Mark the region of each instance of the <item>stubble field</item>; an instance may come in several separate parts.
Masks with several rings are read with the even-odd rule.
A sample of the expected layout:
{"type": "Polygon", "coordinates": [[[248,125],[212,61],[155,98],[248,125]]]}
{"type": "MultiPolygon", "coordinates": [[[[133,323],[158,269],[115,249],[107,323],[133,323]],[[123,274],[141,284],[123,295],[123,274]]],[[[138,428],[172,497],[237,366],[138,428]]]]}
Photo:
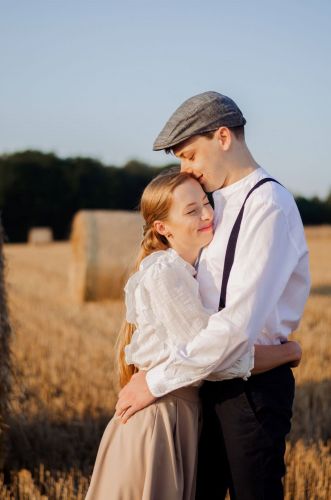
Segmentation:
{"type": "MultiPolygon", "coordinates": [[[[113,411],[116,398],[115,371],[113,361],[114,343],[124,310],[122,301],[108,301],[78,305],[73,302],[68,293],[68,268],[70,257],[70,243],[54,243],[44,247],[33,247],[26,245],[6,245],[5,252],[7,263],[7,284],[13,332],[12,349],[15,372],[11,409],[7,469],[0,479],[0,499],[83,499],[86,492],[101,435],[113,411]]],[[[299,330],[293,337],[301,342],[304,354],[300,367],[295,370],[297,387],[292,430],[289,436],[286,455],[288,472],[285,481],[286,500],[314,499],[325,500],[331,498],[331,290],[331,226],[306,229],[311,258],[312,289],[299,330]]]]}

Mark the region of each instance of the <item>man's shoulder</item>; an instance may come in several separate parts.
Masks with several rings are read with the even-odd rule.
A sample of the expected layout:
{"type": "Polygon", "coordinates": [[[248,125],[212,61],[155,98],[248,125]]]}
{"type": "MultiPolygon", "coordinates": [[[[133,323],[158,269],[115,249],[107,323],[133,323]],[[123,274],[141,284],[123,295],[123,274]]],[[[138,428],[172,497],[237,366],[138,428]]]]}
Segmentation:
{"type": "Polygon", "coordinates": [[[282,185],[278,179],[263,169],[260,171],[257,182],[265,178],[273,179],[273,181],[267,182],[257,188],[250,196],[249,205],[252,206],[273,206],[277,209],[281,210],[285,215],[289,215],[293,210],[297,210],[296,203],[292,193],[283,185],[282,185]]]}
{"type": "MultiPolygon", "coordinates": [[[[247,202],[247,206],[245,212],[246,221],[254,219],[254,215],[258,212],[262,221],[264,214],[277,212],[281,218],[282,216],[292,240],[298,249],[299,253],[306,252],[306,244],[304,230],[300,214],[296,202],[292,193],[284,186],[276,182],[270,181],[262,185],[253,192],[247,202]]],[[[257,182],[261,179],[266,177],[275,179],[265,171],[259,173],[260,178],[257,182]]]]}

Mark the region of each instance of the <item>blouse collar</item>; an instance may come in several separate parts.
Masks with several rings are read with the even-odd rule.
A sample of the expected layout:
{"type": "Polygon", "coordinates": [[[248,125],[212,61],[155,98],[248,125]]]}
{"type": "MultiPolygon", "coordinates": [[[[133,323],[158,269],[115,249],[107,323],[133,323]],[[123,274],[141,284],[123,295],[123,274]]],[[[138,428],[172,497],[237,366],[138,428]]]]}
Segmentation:
{"type": "Polygon", "coordinates": [[[177,252],[177,251],[172,248],[168,248],[167,250],[162,250],[153,252],[142,260],[140,264],[139,270],[146,270],[157,261],[165,259],[168,262],[172,262],[177,263],[184,267],[194,276],[196,275],[196,271],[195,267],[182,258],[177,252]]]}

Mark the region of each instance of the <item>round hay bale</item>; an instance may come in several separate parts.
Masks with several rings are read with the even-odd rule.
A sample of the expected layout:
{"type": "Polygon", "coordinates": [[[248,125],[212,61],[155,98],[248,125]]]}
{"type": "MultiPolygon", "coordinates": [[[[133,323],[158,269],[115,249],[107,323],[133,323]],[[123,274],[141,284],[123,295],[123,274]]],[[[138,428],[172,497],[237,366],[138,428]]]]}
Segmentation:
{"type": "Polygon", "coordinates": [[[136,258],[142,237],[142,230],[143,220],[139,213],[122,211],[83,210],[77,213],[74,218],[71,235],[72,257],[69,275],[69,283],[71,295],[79,302],[121,298],[124,296],[123,289],[136,258]]]}
{"type": "Polygon", "coordinates": [[[53,232],[51,228],[47,227],[36,227],[30,229],[28,235],[28,243],[34,245],[43,245],[51,243],[53,240],[53,232]]]}
{"type": "Polygon", "coordinates": [[[9,319],[9,314],[7,304],[7,297],[5,285],[5,264],[3,252],[4,237],[3,236],[3,230],[0,219],[0,468],[3,468],[8,447],[8,443],[6,431],[8,430],[9,400],[11,389],[12,374],[11,353],[10,343],[11,339],[11,329],[9,319]]]}

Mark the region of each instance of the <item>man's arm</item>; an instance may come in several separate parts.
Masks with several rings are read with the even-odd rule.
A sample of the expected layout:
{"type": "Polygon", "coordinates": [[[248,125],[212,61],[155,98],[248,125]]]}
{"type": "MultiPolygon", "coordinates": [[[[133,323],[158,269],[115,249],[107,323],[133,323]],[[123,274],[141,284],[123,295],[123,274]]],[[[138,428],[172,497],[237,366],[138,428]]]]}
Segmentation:
{"type": "MultiPolygon", "coordinates": [[[[190,342],[173,351],[171,358],[150,370],[147,375],[147,383],[152,394],[158,397],[178,388],[208,377],[211,372],[224,370],[229,367],[246,352],[255,342],[257,336],[262,330],[270,313],[276,306],[300,257],[291,237],[286,217],[282,210],[274,204],[260,205],[252,214],[253,219],[244,221],[248,226],[239,236],[234,264],[229,279],[227,301],[226,307],[221,311],[211,316],[207,326],[190,342]]],[[[303,312],[298,310],[298,320],[303,312]]]]}
{"type": "MultiPolygon", "coordinates": [[[[149,390],[146,380],[146,371],[141,371],[134,375],[131,380],[122,390],[119,395],[119,399],[116,406],[116,415],[121,418],[122,423],[126,423],[128,419],[138,411],[153,403],[157,400],[149,390]]],[[[283,344],[270,346],[260,345],[255,345],[254,368],[251,373],[257,374],[265,372],[286,363],[290,364],[290,366],[295,367],[299,365],[301,360],[302,352],[300,345],[294,341],[289,341],[283,344]]],[[[224,371],[224,377],[228,379],[229,371],[224,371]]]]}

